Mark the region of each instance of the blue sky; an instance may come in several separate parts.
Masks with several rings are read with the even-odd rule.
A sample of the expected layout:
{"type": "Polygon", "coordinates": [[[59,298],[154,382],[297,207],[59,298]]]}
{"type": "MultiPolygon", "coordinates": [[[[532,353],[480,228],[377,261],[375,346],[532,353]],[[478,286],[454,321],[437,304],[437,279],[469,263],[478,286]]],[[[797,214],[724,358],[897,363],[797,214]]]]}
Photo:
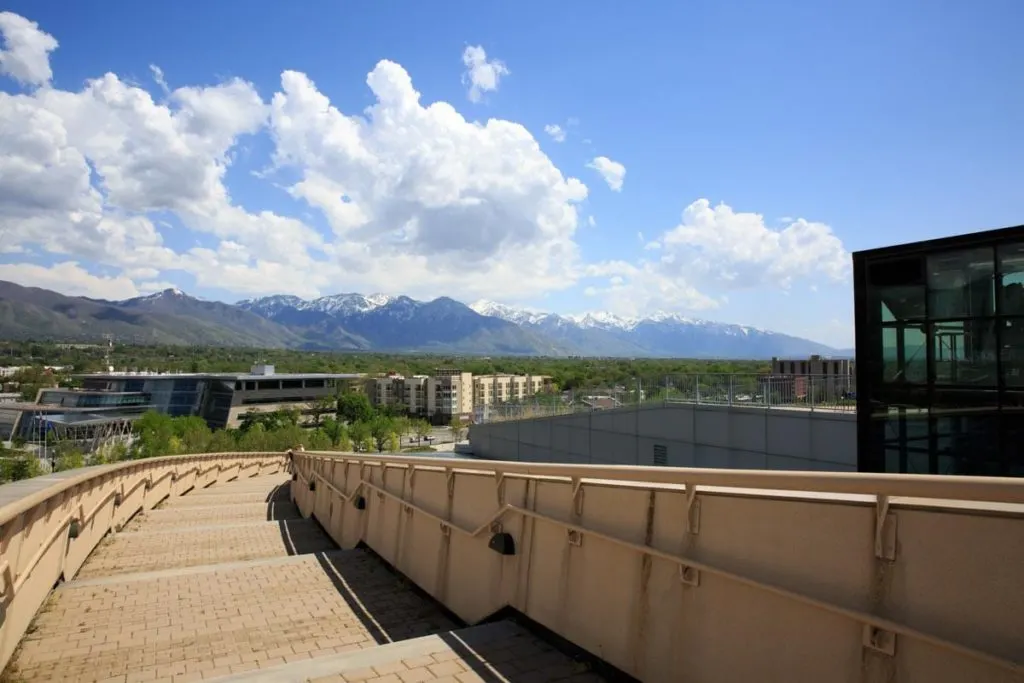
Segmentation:
{"type": "Polygon", "coordinates": [[[24,24],[7,22],[6,55],[23,50],[0,78],[8,121],[42,117],[30,128],[0,127],[0,149],[20,164],[0,173],[0,198],[44,186],[77,188],[75,201],[51,191],[6,211],[0,277],[75,293],[117,296],[173,284],[195,294],[229,301],[279,291],[308,296],[354,290],[492,300],[567,313],[598,309],[636,316],[663,310],[781,330],[840,346],[852,344],[852,296],[847,264],[852,250],[1024,223],[1024,46],[1018,38],[1024,7],[1008,0],[972,3],[862,2],[840,7],[821,2],[563,3],[123,2],[75,3],[9,1],[6,7],[60,44],[53,50],[27,39],[24,24]],[[344,122],[377,103],[379,117],[356,133],[344,122]],[[379,77],[396,99],[383,105],[366,81],[372,71],[379,77]],[[472,98],[467,48],[478,48],[478,94],[472,98]],[[522,125],[476,131],[471,124],[493,119],[522,125]],[[411,112],[403,72],[421,97],[411,112]],[[52,76],[41,73],[34,49],[48,60],[52,76]],[[336,120],[319,116],[328,103],[340,112],[336,120]],[[557,125],[565,135],[561,143],[544,129],[557,125]],[[445,101],[455,112],[424,108],[445,101]],[[86,81],[113,74],[101,87],[86,81]]]}

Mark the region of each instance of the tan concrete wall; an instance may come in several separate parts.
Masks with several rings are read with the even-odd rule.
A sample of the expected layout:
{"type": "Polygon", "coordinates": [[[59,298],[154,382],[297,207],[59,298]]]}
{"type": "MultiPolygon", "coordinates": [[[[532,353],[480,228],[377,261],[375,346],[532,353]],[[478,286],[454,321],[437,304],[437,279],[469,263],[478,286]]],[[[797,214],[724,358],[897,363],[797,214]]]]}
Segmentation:
{"type": "Polygon", "coordinates": [[[470,425],[469,439],[474,455],[482,459],[583,464],[652,465],[656,445],[666,448],[667,466],[853,472],[857,470],[856,414],[824,410],[774,409],[678,403],[671,403],[470,425]]]}
{"type": "Polygon", "coordinates": [[[613,468],[299,452],[295,456],[294,498],[305,515],[314,515],[343,548],[363,541],[414,582],[471,624],[508,605],[641,680],[663,682],[818,682],[889,681],[935,683],[1021,681],[1024,635],[1024,480],[1012,479],[627,467],[613,468]],[[507,557],[487,548],[493,533],[510,533],[516,553],[507,557]]]}
{"type": "Polygon", "coordinates": [[[285,466],[285,455],[278,453],[224,453],[175,456],[78,469],[0,486],[0,584],[2,591],[0,618],[0,670],[6,665],[33,618],[60,579],[71,580],[100,540],[112,529],[118,529],[138,512],[150,509],[166,497],[241,477],[278,472],[285,466]],[[73,538],[72,527],[77,527],[77,536],[73,538]]]}

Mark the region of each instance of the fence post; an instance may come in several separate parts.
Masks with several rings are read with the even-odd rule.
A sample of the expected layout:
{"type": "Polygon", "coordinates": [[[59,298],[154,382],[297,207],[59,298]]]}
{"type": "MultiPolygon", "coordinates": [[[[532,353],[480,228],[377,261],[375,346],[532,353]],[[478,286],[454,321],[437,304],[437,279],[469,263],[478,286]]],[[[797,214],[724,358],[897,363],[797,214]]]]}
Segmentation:
{"type": "Polygon", "coordinates": [[[695,374],[695,394],[696,398],[695,403],[700,404],[700,385],[699,374],[695,374]]]}
{"type": "Polygon", "coordinates": [[[733,404],[733,397],[734,393],[733,378],[734,376],[731,372],[728,377],[729,377],[728,394],[728,405],[731,407],[733,404]]]}

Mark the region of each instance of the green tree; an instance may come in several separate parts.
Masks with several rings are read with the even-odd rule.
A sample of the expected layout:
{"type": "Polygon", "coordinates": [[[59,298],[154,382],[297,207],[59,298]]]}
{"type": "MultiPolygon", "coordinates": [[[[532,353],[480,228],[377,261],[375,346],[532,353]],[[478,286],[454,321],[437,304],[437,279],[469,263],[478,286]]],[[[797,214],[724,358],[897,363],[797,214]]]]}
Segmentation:
{"type": "Polygon", "coordinates": [[[334,396],[327,396],[316,400],[313,404],[311,409],[313,417],[313,423],[315,427],[319,427],[323,424],[323,420],[328,416],[337,414],[338,410],[338,398],[334,396]]]}
{"type": "Polygon", "coordinates": [[[202,418],[195,416],[173,418],[174,436],[178,439],[180,444],[178,452],[187,453],[202,453],[208,451],[212,433],[207,424],[202,418]]]}
{"type": "MultiPolygon", "coordinates": [[[[328,438],[330,446],[334,448],[340,448],[343,442],[348,443],[348,447],[352,447],[348,439],[348,431],[343,423],[331,417],[324,418],[324,419],[322,430],[328,438]]],[[[341,450],[347,450],[345,447],[341,450]]]]}
{"type": "Polygon", "coordinates": [[[418,440],[422,441],[431,434],[432,430],[430,423],[425,420],[417,420],[414,424],[414,432],[416,433],[418,440]]]}
{"type": "Polygon", "coordinates": [[[321,429],[312,430],[307,432],[305,446],[309,450],[313,450],[318,451],[329,450],[333,445],[329,436],[321,429]]]}
{"type": "Polygon", "coordinates": [[[453,416],[450,424],[451,432],[452,430],[453,441],[457,442],[460,441],[465,431],[465,427],[460,417],[458,416],[453,416]]]}
{"type": "Polygon", "coordinates": [[[76,448],[66,448],[58,455],[54,463],[54,471],[63,471],[79,468],[85,466],[85,457],[81,450],[76,448]]]}
{"type": "Polygon", "coordinates": [[[13,451],[5,451],[5,456],[0,461],[0,477],[5,481],[18,481],[38,476],[43,472],[42,466],[38,457],[32,453],[13,451]]]}
{"type": "Polygon", "coordinates": [[[401,445],[399,435],[393,432],[388,435],[387,444],[387,451],[390,453],[395,453],[401,451],[401,445]]]}
{"type": "Polygon", "coordinates": [[[237,451],[239,447],[236,436],[241,433],[236,430],[217,430],[212,433],[207,444],[207,452],[216,453],[237,451]]]}
{"type": "Polygon", "coordinates": [[[173,417],[154,411],[148,411],[139,418],[134,425],[137,436],[134,457],[141,458],[155,457],[172,453],[172,440],[175,436],[175,427],[173,417]]]}
{"type": "Polygon", "coordinates": [[[390,435],[394,433],[394,425],[391,418],[381,415],[379,415],[370,422],[370,433],[376,446],[378,452],[383,452],[388,442],[390,435]]]}
{"type": "Polygon", "coordinates": [[[272,450],[269,448],[270,442],[267,432],[262,423],[257,423],[242,433],[238,441],[238,450],[248,452],[272,450]]]}
{"type": "Polygon", "coordinates": [[[359,449],[368,450],[367,443],[371,444],[370,448],[372,448],[372,436],[369,424],[365,422],[359,421],[348,425],[348,432],[353,443],[353,446],[359,449]]]}
{"type": "Polygon", "coordinates": [[[368,423],[372,420],[376,413],[368,398],[365,394],[356,392],[343,393],[338,397],[337,414],[338,418],[349,424],[360,422],[368,423]]]}

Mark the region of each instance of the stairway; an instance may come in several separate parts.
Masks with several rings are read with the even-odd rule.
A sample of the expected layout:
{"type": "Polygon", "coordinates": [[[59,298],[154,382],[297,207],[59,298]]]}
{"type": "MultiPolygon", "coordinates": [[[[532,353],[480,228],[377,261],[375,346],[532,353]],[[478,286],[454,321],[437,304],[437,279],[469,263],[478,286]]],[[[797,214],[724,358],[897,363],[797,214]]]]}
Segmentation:
{"type": "Polygon", "coordinates": [[[4,675],[3,682],[80,681],[275,681],[369,681],[387,683],[502,681],[517,683],[604,680],[511,620],[465,628],[367,550],[339,550],[314,520],[303,519],[289,498],[290,478],[277,475],[234,481],[169,499],[102,541],[74,579],[57,587],[37,616],[4,675]]]}

